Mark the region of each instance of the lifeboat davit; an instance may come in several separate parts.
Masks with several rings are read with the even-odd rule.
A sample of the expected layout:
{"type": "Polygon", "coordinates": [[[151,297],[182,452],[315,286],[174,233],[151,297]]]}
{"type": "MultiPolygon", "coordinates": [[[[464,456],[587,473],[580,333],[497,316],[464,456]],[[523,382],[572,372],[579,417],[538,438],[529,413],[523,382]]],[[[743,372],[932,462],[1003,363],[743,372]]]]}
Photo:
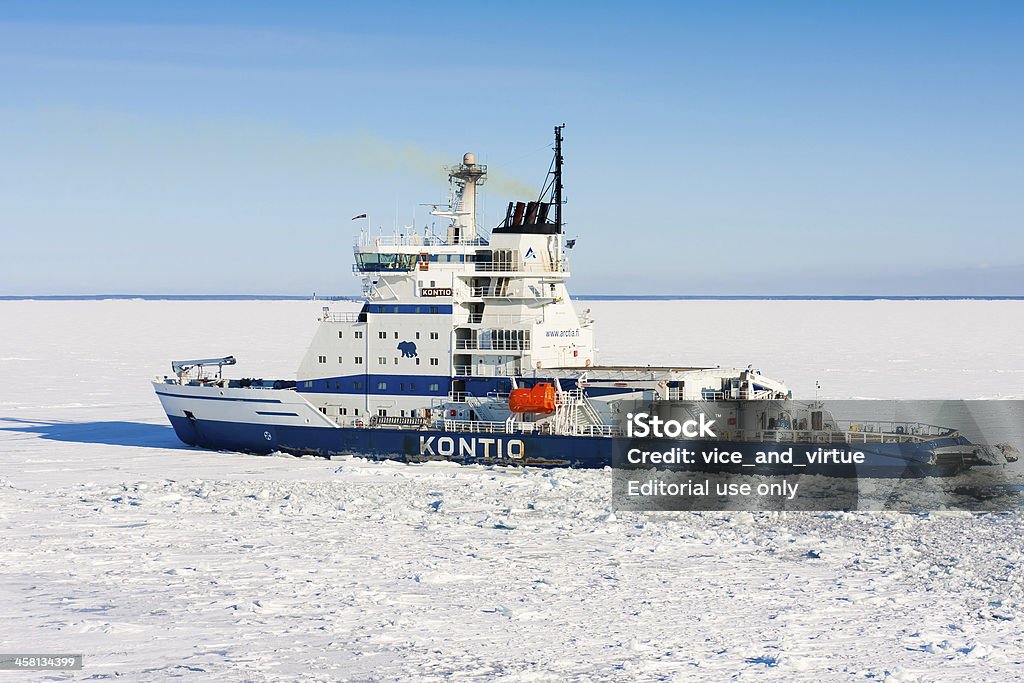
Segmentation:
{"type": "Polygon", "coordinates": [[[512,390],[509,396],[509,408],[512,413],[555,413],[556,401],[556,394],[554,386],[549,383],[539,383],[531,388],[521,388],[512,390]]]}

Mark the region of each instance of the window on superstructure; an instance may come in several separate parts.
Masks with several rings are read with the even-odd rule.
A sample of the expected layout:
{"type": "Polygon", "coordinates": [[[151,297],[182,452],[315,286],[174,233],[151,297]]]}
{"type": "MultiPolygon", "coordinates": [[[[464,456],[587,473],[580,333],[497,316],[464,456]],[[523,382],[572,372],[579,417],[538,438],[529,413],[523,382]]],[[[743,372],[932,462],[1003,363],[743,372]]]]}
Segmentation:
{"type": "Polygon", "coordinates": [[[354,358],[354,363],[357,364],[362,364],[363,362],[363,358],[358,356],[354,358]]]}
{"type": "Polygon", "coordinates": [[[380,391],[386,391],[387,389],[387,383],[385,382],[379,382],[377,385],[377,390],[380,391]]]}
{"type": "Polygon", "coordinates": [[[387,415],[387,410],[383,408],[379,408],[381,409],[378,409],[378,416],[382,417],[386,417],[387,415]]]}
{"type": "Polygon", "coordinates": [[[359,414],[359,410],[358,408],[354,408],[353,413],[356,416],[360,415],[359,414]]]}
{"type": "Polygon", "coordinates": [[[353,389],[356,390],[361,390],[362,386],[361,381],[354,381],[353,384],[353,389]]]}
{"type": "Polygon", "coordinates": [[[415,359],[415,363],[416,365],[420,365],[420,358],[418,357],[416,358],[415,359]]]}
{"type": "Polygon", "coordinates": [[[304,388],[312,388],[313,384],[313,382],[311,381],[305,381],[304,384],[304,388]]]}
{"type": "Polygon", "coordinates": [[[341,416],[347,415],[347,407],[342,407],[340,408],[339,409],[339,415],[343,415],[341,416]]]}
{"type": "Polygon", "coordinates": [[[394,364],[396,364],[396,366],[399,362],[399,358],[395,357],[394,360],[394,364]]]}
{"type": "Polygon", "coordinates": [[[431,392],[435,392],[439,391],[439,384],[435,383],[433,383],[429,385],[429,391],[431,392]]]}
{"type": "Polygon", "coordinates": [[[439,311],[439,307],[437,306],[430,306],[430,313],[433,314],[437,314],[439,311]]]}
{"type": "Polygon", "coordinates": [[[383,331],[382,331],[378,333],[379,339],[386,339],[387,335],[387,333],[383,331]]]}
{"type": "Polygon", "coordinates": [[[321,413],[326,415],[327,413],[327,408],[325,407],[320,407],[319,409],[321,413]]]}
{"type": "Polygon", "coordinates": [[[339,330],[338,335],[339,338],[343,338],[343,332],[339,330]]]}
{"type": "Polygon", "coordinates": [[[435,340],[439,339],[439,333],[437,332],[431,332],[430,334],[430,338],[431,340],[435,340]]]}
{"type": "Polygon", "coordinates": [[[415,334],[415,339],[419,340],[421,336],[420,332],[418,330],[415,334]]]}
{"type": "Polygon", "coordinates": [[[430,365],[433,366],[438,366],[439,362],[438,358],[431,358],[430,361],[430,365]]]}
{"type": "Polygon", "coordinates": [[[338,359],[338,363],[341,364],[343,363],[343,358],[339,356],[338,359]]]}
{"type": "Polygon", "coordinates": [[[363,337],[363,332],[361,331],[355,331],[354,335],[356,339],[362,339],[363,337]]]}
{"type": "Polygon", "coordinates": [[[319,363],[326,363],[327,361],[327,357],[322,355],[317,357],[319,358],[318,359],[319,363]]]}
{"type": "Polygon", "coordinates": [[[396,330],[394,333],[394,338],[398,340],[399,334],[396,330]]]}
{"type": "Polygon", "coordinates": [[[378,358],[380,366],[381,365],[386,365],[386,358],[384,357],[380,357],[378,358]]]}

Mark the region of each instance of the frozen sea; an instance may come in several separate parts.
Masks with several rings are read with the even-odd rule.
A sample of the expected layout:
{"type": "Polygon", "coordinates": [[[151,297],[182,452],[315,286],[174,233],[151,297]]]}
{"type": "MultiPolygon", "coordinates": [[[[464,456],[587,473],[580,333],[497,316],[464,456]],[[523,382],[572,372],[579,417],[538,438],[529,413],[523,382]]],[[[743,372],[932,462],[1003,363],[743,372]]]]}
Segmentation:
{"type": "MultiPolygon", "coordinates": [[[[1024,538],[1020,513],[977,515],[966,513],[612,513],[608,471],[549,471],[243,455],[188,449],[176,440],[148,383],[173,358],[237,355],[237,376],[291,376],[315,327],[321,302],[285,301],[0,301],[0,652],[84,653],[81,673],[0,674],[0,680],[420,680],[660,680],[901,681],[1024,680],[1024,538]]],[[[750,364],[789,382],[798,398],[812,395],[817,380],[824,398],[1024,398],[1024,301],[598,301],[580,303],[597,318],[601,361],[610,364],[750,364]]]]}

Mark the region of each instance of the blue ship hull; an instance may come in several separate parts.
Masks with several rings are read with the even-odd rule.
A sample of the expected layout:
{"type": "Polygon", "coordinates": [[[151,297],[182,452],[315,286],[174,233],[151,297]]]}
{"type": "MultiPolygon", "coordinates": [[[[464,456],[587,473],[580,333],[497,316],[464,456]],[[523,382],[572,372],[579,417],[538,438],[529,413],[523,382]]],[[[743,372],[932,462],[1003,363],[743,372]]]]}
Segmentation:
{"type": "MultiPolygon", "coordinates": [[[[186,444],[214,450],[229,450],[264,454],[277,451],[298,455],[352,455],[374,459],[410,462],[443,461],[471,464],[582,468],[587,469],[610,467],[616,462],[616,449],[623,449],[629,440],[609,437],[473,432],[450,432],[436,429],[342,428],[311,426],[289,426],[169,417],[178,437],[186,444]]],[[[837,477],[912,477],[953,475],[965,468],[962,462],[938,461],[933,457],[935,448],[947,446],[970,446],[966,438],[959,436],[921,442],[852,444],[846,449],[864,452],[865,462],[857,465],[825,464],[758,466],[756,474],[813,474],[837,477]]],[[[670,445],[698,451],[710,448],[741,452],[749,462],[757,451],[776,451],[793,445],[795,451],[816,449],[824,444],[784,444],[775,442],[701,441],[679,440],[670,445]]],[[[701,463],[685,468],[703,472],[737,472],[737,467],[701,463]]]]}

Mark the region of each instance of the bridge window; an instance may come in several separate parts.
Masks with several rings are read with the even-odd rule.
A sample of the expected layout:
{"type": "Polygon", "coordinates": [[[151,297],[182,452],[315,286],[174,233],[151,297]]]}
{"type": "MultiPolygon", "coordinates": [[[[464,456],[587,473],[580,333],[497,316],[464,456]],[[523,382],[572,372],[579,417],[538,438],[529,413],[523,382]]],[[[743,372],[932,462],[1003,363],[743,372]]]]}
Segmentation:
{"type": "Polygon", "coordinates": [[[362,272],[375,272],[396,270],[401,271],[412,271],[416,260],[416,254],[361,253],[356,253],[356,260],[357,269],[362,272]]]}

